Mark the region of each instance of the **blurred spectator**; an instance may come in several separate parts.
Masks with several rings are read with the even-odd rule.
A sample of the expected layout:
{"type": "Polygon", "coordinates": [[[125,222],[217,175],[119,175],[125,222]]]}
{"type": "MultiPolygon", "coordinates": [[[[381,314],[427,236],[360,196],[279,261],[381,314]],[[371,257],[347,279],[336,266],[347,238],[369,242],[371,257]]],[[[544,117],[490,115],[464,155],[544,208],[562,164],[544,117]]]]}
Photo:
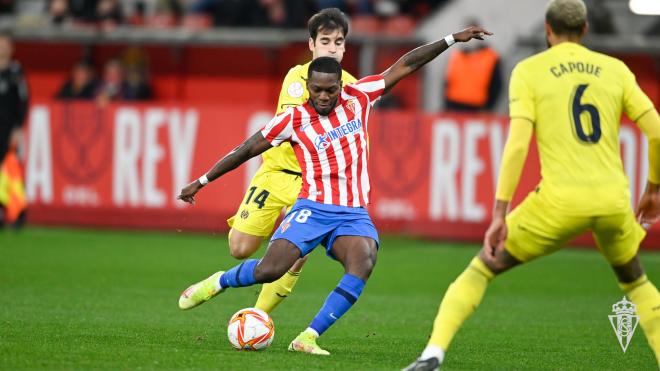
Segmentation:
{"type": "Polygon", "coordinates": [[[175,24],[179,24],[182,17],[183,17],[184,11],[183,6],[179,0],[156,0],[155,13],[158,14],[167,14],[173,16],[175,24]]]}
{"type": "Polygon", "coordinates": [[[134,4],[134,9],[128,20],[128,23],[133,26],[144,26],[146,22],[146,5],[144,1],[136,1],[134,4]]]}
{"type": "Polygon", "coordinates": [[[28,109],[28,89],[24,74],[20,64],[16,61],[12,60],[13,48],[12,38],[6,34],[0,34],[0,163],[10,147],[17,147],[20,142],[21,131],[28,109]]]}
{"type": "Polygon", "coordinates": [[[15,0],[0,0],[0,14],[12,14],[14,11],[15,0]]]}
{"type": "Polygon", "coordinates": [[[148,66],[148,58],[146,53],[139,47],[130,47],[123,52],[121,59],[122,66],[124,67],[125,73],[125,80],[126,84],[125,93],[123,99],[128,100],[147,100],[152,98],[153,96],[151,88],[148,83],[148,78],[147,74],[148,66]]]}
{"type": "Polygon", "coordinates": [[[7,222],[17,228],[21,226],[25,220],[25,212],[27,205],[23,184],[23,177],[18,156],[20,149],[22,130],[28,107],[28,91],[26,81],[21,66],[17,61],[12,60],[13,44],[11,37],[3,33],[0,37],[0,226],[7,222]]]}
{"type": "Polygon", "coordinates": [[[126,69],[119,59],[114,59],[107,62],[104,68],[103,78],[96,92],[96,99],[99,104],[104,105],[111,101],[134,101],[147,100],[152,98],[152,91],[146,80],[145,71],[143,66],[138,64],[129,64],[126,69]]]}
{"type": "Polygon", "coordinates": [[[69,10],[69,4],[67,0],[51,0],[48,7],[48,11],[50,19],[52,23],[57,25],[61,25],[70,21],[71,17],[69,10]]]}
{"type": "Polygon", "coordinates": [[[99,23],[102,27],[107,29],[123,23],[123,14],[119,0],[98,0],[97,7],[95,17],[95,21],[99,23]]]}
{"type": "Polygon", "coordinates": [[[113,59],[105,63],[102,80],[96,92],[96,98],[99,104],[106,105],[109,101],[125,99],[124,98],[126,91],[126,83],[124,79],[124,70],[120,61],[116,59],[113,59]]]}
{"type": "Polygon", "coordinates": [[[215,26],[260,27],[304,28],[308,19],[316,10],[314,3],[306,0],[198,0],[190,7],[193,13],[203,13],[213,16],[215,26]]]}
{"type": "Polygon", "coordinates": [[[96,19],[96,13],[98,4],[98,0],[68,0],[69,4],[69,10],[72,17],[76,20],[82,22],[94,22],[96,19]]]}
{"type": "Polygon", "coordinates": [[[609,7],[601,4],[600,1],[586,0],[585,2],[589,10],[587,16],[588,16],[589,32],[596,34],[616,34],[617,32],[612,13],[609,7]]]}
{"type": "MultiPolygon", "coordinates": [[[[445,81],[444,97],[447,110],[466,111],[492,110],[502,89],[501,63],[499,54],[484,41],[478,43],[474,43],[454,49],[449,58],[445,81]]],[[[468,26],[478,25],[478,22],[467,22],[468,26]]]]}
{"type": "Polygon", "coordinates": [[[70,78],[62,87],[57,95],[57,99],[68,100],[90,100],[94,99],[97,87],[92,66],[86,62],[83,61],[76,64],[73,68],[70,78]]]}
{"type": "Polygon", "coordinates": [[[145,72],[141,69],[136,67],[132,67],[126,69],[126,85],[123,99],[135,101],[148,100],[152,98],[153,96],[151,88],[146,81],[145,72]]]}
{"type": "Polygon", "coordinates": [[[207,14],[213,17],[215,26],[245,26],[249,24],[250,14],[250,9],[254,7],[253,0],[196,0],[191,7],[191,11],[194,13],[200,13],[207,14]]]}

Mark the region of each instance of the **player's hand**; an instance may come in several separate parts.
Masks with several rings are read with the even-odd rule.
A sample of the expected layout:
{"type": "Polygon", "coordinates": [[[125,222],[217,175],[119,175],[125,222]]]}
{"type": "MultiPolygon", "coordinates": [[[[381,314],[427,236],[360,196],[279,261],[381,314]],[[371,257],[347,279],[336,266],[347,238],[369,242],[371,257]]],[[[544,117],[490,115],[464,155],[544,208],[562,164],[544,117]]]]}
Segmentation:
{"type": "Polygon", "coordinates": [[[645,228],[649,227],[660,220],[660,186],[652,183],[647,183],[647,187],[638,204],[636,212],[637,221],[645,228]]]}
{"type": "Polygon", "coordinates": [[[485,29],[477,26],[472,26],[453,34],[454,40],[457,42],[466,42],[472,39],[484,40],[484,36],[490,36],[494,34],[485,29]]]}
{"type": "Polygon", "coordinates": [[[188,185],[183,188],[182,189],[179,196],[177,196],[177,199],[181,200],[190,204],[195,204],[194,196],[202,187],[201,183],[197,179],[188,185]]]}
{"type": "Polygon", "coordinates": [[[504,248],[504,243],[506,239],[507,235],[507,227],[504,218],[500,217],[495,217],[492,221],[490,225],[485,234],[483,248],[485,252],[486,257],[490,259],[495,257],[496,253],[504,248]]]}

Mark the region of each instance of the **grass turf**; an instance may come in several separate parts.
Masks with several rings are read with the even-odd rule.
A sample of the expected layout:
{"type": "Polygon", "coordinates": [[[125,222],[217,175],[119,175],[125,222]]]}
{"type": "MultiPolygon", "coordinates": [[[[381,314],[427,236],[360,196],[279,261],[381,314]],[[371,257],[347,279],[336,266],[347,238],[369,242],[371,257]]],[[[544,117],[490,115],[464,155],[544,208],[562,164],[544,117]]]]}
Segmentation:
{"type": "MultiPolygon", "coordinates": [[[[30,228],[18,233],[0,232],[0,369],[212,369],[233,370],[256,369],[329,369],[338,370],[401,369],[418,356],[426,342],[440,300],[448,284],[461,272],[478,248],[473,246],[384,237],[378,264],[359,302],[318,341],[333,354],[326,358],[286,352],[289,341],[305,328],[343,273],[339,264],[325,257],[320,247],[312,255],[293,294],[272,314],[276,325],[275,341],[267,351],[253,353],[233,351],[226,338],[226,322],[236,310],[254,305],[259,287],[229,290],[201,307],[183,313],[177,306],[178,295],[187,285],[215,271],[236,264],[227,253],[226,236],[36,228],[30,228]]],[[[611,270],[594,250],[566,250],[508,273],[492,282],[480,308],[456,336],[442,369],[658,369],[642,330],[638,328],[626,353],[622,352],[607,318],[612,304],[622,298],[611,270]]],[[[649,276],[660,284],[660,253],[641,254],[649,276]]]]}

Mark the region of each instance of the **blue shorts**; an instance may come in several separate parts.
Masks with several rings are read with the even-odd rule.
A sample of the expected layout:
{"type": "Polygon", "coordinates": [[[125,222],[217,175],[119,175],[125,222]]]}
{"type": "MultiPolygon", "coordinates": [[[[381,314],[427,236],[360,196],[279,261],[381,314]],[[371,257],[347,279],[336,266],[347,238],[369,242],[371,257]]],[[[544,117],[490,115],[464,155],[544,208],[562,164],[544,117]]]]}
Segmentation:
{"type": "Polygon", "coordinates": [[[271,241],[282,239],[288,240],[301,250],[301,257],[313,251],[318,244],[325,246],[327,255],[334,258],[331,253],[331,249],[336,238],[340,236],[361,236],[373,239],[379,245],[378,233],[366,210],[361,208],[322,204],[305,199],[298,199],[273,235],[271,241]]]}

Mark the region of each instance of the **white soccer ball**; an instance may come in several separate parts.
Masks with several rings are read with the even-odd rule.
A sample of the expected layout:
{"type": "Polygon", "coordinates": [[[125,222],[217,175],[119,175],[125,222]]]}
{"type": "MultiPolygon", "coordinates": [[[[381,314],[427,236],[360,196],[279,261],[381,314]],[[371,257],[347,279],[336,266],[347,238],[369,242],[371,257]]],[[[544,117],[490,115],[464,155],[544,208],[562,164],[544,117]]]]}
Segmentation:
{"type": "Polygon", "coordinates": [[[261,350],[267,348],[272,342],[274,338],[275,329],[273,321],[268,314],[261,310],[254,308],[246,308],[240,310],[233,315],[229,321],[227,331],[229,340],[233,347],[239,350],[261,350]]]}

